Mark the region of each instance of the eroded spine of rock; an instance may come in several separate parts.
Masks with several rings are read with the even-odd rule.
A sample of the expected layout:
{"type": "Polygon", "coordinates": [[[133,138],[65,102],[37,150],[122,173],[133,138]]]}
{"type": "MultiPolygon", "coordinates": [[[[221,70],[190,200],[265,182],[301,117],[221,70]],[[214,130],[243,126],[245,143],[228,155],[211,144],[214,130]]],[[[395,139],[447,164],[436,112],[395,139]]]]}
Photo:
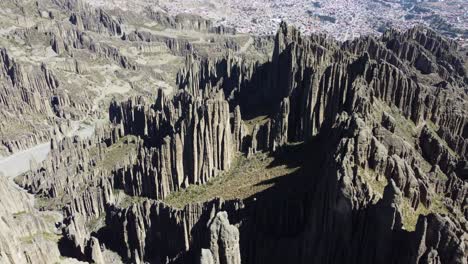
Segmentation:
{"type": "Polygon", "coordinates": [[[199,100],[186,93],[182,93],[170,100],[163,99],[164,95],[160,94],[156,104],[150,106],[131,100],[120,105],[114,103],[110,109],[110,118],[117,124],[122,123],[126,134],[132,134],[142,137],[151,148],[140,147],[135,163],[116,172],[116,185],[132,195],[143,196],[158,199],[164,198],[171,192],[187,187],[191,184],[203,184],[220,172],[229,169],[235,150],[228,103],[224,99],[221,92],[213,98],[199,100]]]}

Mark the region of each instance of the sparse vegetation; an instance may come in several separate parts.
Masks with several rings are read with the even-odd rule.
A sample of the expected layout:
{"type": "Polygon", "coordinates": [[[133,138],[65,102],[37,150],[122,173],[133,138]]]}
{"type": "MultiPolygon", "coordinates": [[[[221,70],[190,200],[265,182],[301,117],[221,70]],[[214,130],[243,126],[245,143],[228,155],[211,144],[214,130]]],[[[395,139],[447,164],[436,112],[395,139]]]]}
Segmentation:
{"type": "Polygon", "coordinates": [[[417,221],[420,215],[427,215],[431,213],[448,214],[448,211],[446,207],[443,202],[443,198],[438,194],[434,194],[431,200],[431,204],[429,208],[425,207],[421,202],[416,210],[412,207],[410,202],[408,198],[404,197],[400,206],[401,210],[403,226],[406,230],[410,231],[414,231],[416,227],[417,221]]]}
{"type": "Polygon", "coordinates": [[[436,176],[440,179],[444,181],[447,181],[448,180],[448,176],[446,174],[439,170],[439,171],[436,172],[436,176]]]}
{"type": "MultiPolygon", "coordinates": [[[[418,218],[421,215],[427,215],[431,213],[448,214],[448,210],[443,201],[443,197],[437,194],[433,194],[431,198],[431,204],[429,208],[425,207],[422,203],[419,204],[416,210],[412,207],[410,201],[407,197],[403,197],[400,207],[402,216],[402,220],[404,229],[409,231],[413,231],[415,230],[418,218]]],[[[376,195],[376,199],[373,202],[375,203],[383,197],[384,190],[387,184],[388,184],[388,180],[383,175],[379,175],[374,171],[370,169],[366,169],[359,167],[358,170],[358,174],[361,178],[372,190],[372,192],[376,195]]]]}
{"type": "Polygon", "coordinates": [[[372,192],[376,196],[374,202],[373,200],[374,204],[376,202],[383,197],[384,190],[388,182],[385,176],[381,175],[379,175],[373,170],[369,168],[365,169],[359,166],[358,170],[358,174],[364,182],[365,183],[369,186],[372,192]]]}
{"type": "MultiPolygon", "coordinates": [[[[410,143],[414,149],[418,143],[417,138],[419,132],[426,123],[438,139],[447,147],[451,154],[457,156],[457,155],[451,148],[447,146],[445,141],[440,138],[435,131],[437,131],[437,127],[434,123],[430,121],[426,121],[416,126],[413,121],[404,117],[399,109],[395,106],[390,107],[384,103],[377,99],[374,108],[374,118],[376,122],[380,122],[382,115],[384,111],[386,112],[394,118],[396,122],[396,126],[395,135],[396,135],[402,138],[407,142],[410,143]]],[[[416,158],[420,161],[420,166],[423,171],[427,173],[432,169],[432,165],[427,161],[420,155],[418,154],[416,158]]],[[[439,172],[437,176],[445,179],[448,177],[444,174],[439,172]]],[[[417,150],[413,153],[419,153],[417,150]]]]}
{"type": "Polygon", "coordinates": [[[448,145],[446,141],[441,138],[440,137],[437,132],[439,128],[437,128],[439,127],[432,122],[433,121],[427,121],[426,123],[433,136],[448,150],[451,155],[455,157],[459,157],[459,155],[449,146],[448,145]]]}
{"type": "Polygon", "coordinates": [[[53,198],[46,197],[42,196],[39,196],[35,198],[35,207],[41,210],[44,210],[59,211],[62,209],[63,205],[71,201],[70,197],[66,195],[62,195],[61,197],[53,198]]]}
{"type": "Polygon", "coordinates": [[[44,130],[48,127],[43,124],[42,119],[45,119],[46,117],[40,114],[36,114],[38,115],[33,115],[25,117],[19,123],[19,121],[0,124],[0,139],[18,139],[27,135],[33,134],[36,130],[44,130]]]}
{"type": "Polygon", "coordinates": [[[26,215],[28,213],[25,211],[20,211],[15,213],[12,215],[16,218],[19,217],[23,215],[26,215]]]}
{"type": "Polygon", "coordinates": [[[223,172],[203,185],[191,185],[186,189],[173,193],[166,198],[164,202],[180,209],[187,204],[206,201],[216,197],[220,197],[227,200],[239,198],[240,199],[246,198],[272,187],[275,183],[265,181],[284,176],[292,173],[298,170],[298,166],[293,168],[286,165],[271,166],[274,158],[264,153],[260,153],[248,158],[242,155],[236,158],[229,171],[223,172]]]}
{"type": "Polygon", "coordinates": [[[106,215],[104,213],[99,216],[99,217],[89,220],[86,224],[87,227],[90,232],[96,231],[105,224],[105,219],[106,215]]]}
{"type": "Polygon", "coordinates": [[[246,126],[247,126],[249,133],[253,131],[253,129],[256,124],[261,125],[266,124],[264,123],[268,122],[269,118],[267,115],[262,115],[257,117],[244,121],[246,126]]]}
{"type": "Polygon", "coordinates": [[[454,143],[462,142],[467,134],[461,123],[466,117],[466,69],[461,68],[467,51],[459,48],[467,41],[444,39],[422,25],[402,32],[410,24],[390,25],[397,20],[385,15],[402,17],[408,12],[416,14],[413,20],[430,11],[411,4],[401,11],[397,4],[378,0],[363,6],[322,2],[304,3],[289,1],[263,6],[235,3],[236,7],[210,0],[195,5],[176,0],[141,5],[135,1],[90,1],[84,5],[74,0],[5,0],[2,8],[0,22],[2,73],[0,120],[0,153],[6,165],[1,172],[0,192],[5,203],[2,212],[1,260],[49,263],[89,261],[112,263],[124,262],[191,263],[203,258],[241,260],[248,252],[253,263],[302,262],[313,256],[316,262],[340,262],[362,259],[368,262],[395,262],[440,256],[442,261],[463,250],[464,243],[448,243],[440,248],[438,239],[425,239],[425,250],[413,249],[420,238],[403,230],[390,231],[388,223],[397,209],[402,215],[404,230],[414,230],[419,216],[434,213],[449,215],[451,224],[434,222],[428,225],[427,234],[436,233],[446,241],[463,241],[466,233],[466,208],[463,198],[466,167],[445,154],[456,154],[447,144],[463,154],[442,131],[442,124],[462,130],[454,143]],[[129,135],[112,144],[115,135],[108,136],[114,123],[124,126],[126,132],[140,135],[142,139],[129,135]],[[337,23],[330,35],[318,35],[320,22],[337,23]],[[212,176],[217,175],[202,184],[190,178],[199,171],[212,176]],[[209,208],[207,202],[218,197],[229,201],[221,208],[209,208]],[[401,197],[391,178],[409,198],[420,197],[428,207],[401,197]],[[429,143],[420,135],[427,124],[434,135],[429,143]],[[240,131],[233,117],[238,117],[238,109],[245,120],[240,131]],[[428,116],[441,118],[440,127],[424,120],[428,116]],[[402,257],[385,249],[407,247],[402,257]],[[197,14],[170,15],[175,11],[199,10],[197,14]],[[160,208],[163,202],[175,208],[187,208],[176,212],[170,208],[160,208]],[[157,200],[139,196],[156,194],[164,194],[157,200]],[[297,15],[290,22],[279,22],[289,14],[297,15]],[[185,205],[204,202],[202,210],[185,205]],[[16,181],[21,187],[12,185],[11,180],[27,169],[16,181]],[[239,12],[248,19],[234,21],[239,12]],[[314,17],[303,24],[306,12],[314,17]],[[256,134],[251,133],[257,125],[263,128],[256,134]],[[441,143],[448,148],[439,156],[441,143]],[[219,15],[209,16],[212,10],[222,11],[219,15]],[[358,36],[363,32],[374,34],[379,36],[358,36]],[[243,200],[244,206],[237,206],[236,199],[243,200]],[[253,154],[255,148],[266,152],[253,154]],[[346,244],[358,244],[358,250],[346,244]]]}
{"type": "Polygon", "coordinates": [[[389,115],[393,117],[396,123],[396,127],[395,134],[401,137],[414,146],[415,140],[417,133],[418,128],[413,121],[405,117],[397,107],[392,105],[391,107],[385,103],[377,99],[376,98],[375,102],[373,114],[375,121],[380,123],[382,118],[383,112],[387,112],[389,115]]]}
{"type": "Polygon", "coordinates": [[[117,203],[120,207],[125,208],[126,208],[136,203],[141,203],[147,200],[152,200],[152,199],[144,197],[136,196],[132,196],[127,194],[122,190],[120,190],[114,189],[114,195],[116,198],[117,203]]]}
{"type": "MultiPolygon", "coordinates": [[[[122,138],[117,142],[109,147],[108,151],[104,154],[104,158],[96,165],[108,170],[112,170],[118,162],[122,160],[129,155],[127,154],[136,148],[136,138],[133,136],[126,136],[122,138]]],[[[97,155],[97,149],[90,151],[96,155],[97,155]]]]}
{"type": "Polygon", "coordinates": [[[57,242],[60,238],[61,237],[60,235],[48,232],[37,232],[39,233],[35,233],[28,236],[22,237],[21,236],[20,241],[24,243],[31,244],[33,243],[35,239],[40,238],[53,242],[57,242]]]}

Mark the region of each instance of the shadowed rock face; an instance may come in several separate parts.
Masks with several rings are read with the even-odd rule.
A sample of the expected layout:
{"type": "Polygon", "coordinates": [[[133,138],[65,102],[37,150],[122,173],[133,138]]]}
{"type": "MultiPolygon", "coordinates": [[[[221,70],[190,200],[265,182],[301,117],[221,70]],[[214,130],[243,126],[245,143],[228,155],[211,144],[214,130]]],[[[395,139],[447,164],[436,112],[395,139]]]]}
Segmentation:
{"type": "MultiPolygon", "coordinates": [[[[131,53],[114,46],[111,41],[94,41],[89,38],[110,38],[122,45],[163,43],[171,54],[186,55],[185,64],[173,77],[177,84],[176,92],[134,93],[126,99],[114,99],[105,106],[107,123],[97,129],[91,138],[63,137],[57,132],[50,142],[51,151],[46,160],[15,179],[18,184],[39,198],[41,210],[62,210],[63,218],[56,226],[62,233],[59,243],[60,254],[80,260],[98,263],[115,262],[109,254],[114,251],[125,263],[186,263],[221,264],[254,263],[466,263],[468,185],[466,181],[467,138],[466,69],[457,44],[440,36],[429,29],[418,27],[402,33],[390,30],[378,39],[366,37],[342,43],[320,36],[305,36],[283,23],[274,39],[262,39],[263,43],[273,42],[269,60],[253,59],[233,47],[222,57],[202,53],[198,42],[142,30],[128,30],[127,25],[136,19],[134,14],[117,11],[96,10],[75,1],[56,1],[72,26],[66,30],[72,34],[55,34],[51,46],[57,53],[70,54],[78,47],[115,64],[124,71],[149,73],[151,68],[131,58],[131,53]],[[222,197],[198,198],[210,192],[211,188],[232,188],[225,193],[236,193],[236,200],[226,200],[222,197]],[[250,165],[262,166],[254,180],[247,177],[250,165]],[[271,160],[270,164],[255,164],[263,153],[271,160]],[[283,167],[281,176],[273,177],[271,171],[283,167]],[[174,206],[172,197],[178,197],[184,206],[174,206]],[[246,156],[247,164],[238,165],[239,156],[246,156]],[[237,185],[230,184],[232,178],[241,179],[237,185]],[[246,186],[255,191],[242,193],[246,186]]],[[[44,66],[24,70],[5,50],[1,52],[5,93],[0,93],[0,101],[8,111],[21,111],[8,100],[15,100],[24,105],[24,111],[51,114],[66,119],[63,108],[75,104],[72,97],[53,97],[62,82],[44,66]],[[52,98],[49,104],[10,92],[22,89],[52,98]]],[[[195,16],[168,17],[152,12],[148,17],[171,30],[190,30],[218,38],[229,38],[230,29],[213,28],[210,22],[195,16]]],[[[77,72],[87,71],[76,64],[77,72]]]]}

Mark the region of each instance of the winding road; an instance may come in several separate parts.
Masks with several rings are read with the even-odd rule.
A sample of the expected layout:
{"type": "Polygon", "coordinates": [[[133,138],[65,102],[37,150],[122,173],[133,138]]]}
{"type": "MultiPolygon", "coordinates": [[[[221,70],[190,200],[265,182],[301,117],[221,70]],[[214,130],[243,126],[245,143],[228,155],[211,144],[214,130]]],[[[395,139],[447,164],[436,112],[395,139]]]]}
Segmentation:
{"type": "MultiPolygon", "coordinates": [[[[45,160],[50,151],[50,143],[46,142],[25,150],[16,153],[6,157],[0,157],[0,174],[9,178],[13,178],[17,176],[30,170],[32,164],[38,164],[45,160]]],[[[94,133],[94,126],[85,124],[82,122],[77,121],[72,125],[72,129],[66,136],[70,137],[76,135],[82,138],[87,138],[91,137],[94,133]]]]}

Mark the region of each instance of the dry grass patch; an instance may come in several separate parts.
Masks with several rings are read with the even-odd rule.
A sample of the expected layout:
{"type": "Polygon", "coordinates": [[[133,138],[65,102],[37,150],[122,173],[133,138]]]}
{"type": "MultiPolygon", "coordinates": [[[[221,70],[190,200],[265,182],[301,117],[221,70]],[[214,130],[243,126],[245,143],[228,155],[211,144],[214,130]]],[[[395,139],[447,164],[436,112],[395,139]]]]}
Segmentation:
{"type": "Polygon", "coordinates": [[[411,144],[414,148],[415,143],[415,139],[418,133],[418,128],[413,121],[405,117],[401,111],[394,105],[390,106],[380,100],[376,100],[375,102],[373,114],[376,121],[380,123],[382,118],[383,112],[385,112],[394,118],[396,123],[395,134],[401,137],[411,144]]]}
{"type": "Polygon", "coordinates": [[[141,203],[148,200],[148,201],[152,201],[154,200],[146,197],[138,196],[134,196],[126,194],[123,190],[114,189],[114,195],[116,198],[116,203],[119,207],[123,208],[127,208],[134,204],[141,203]]]}
{"type": "Polygon", "coordinates": [[[459,158],[459,155],[448,145],[446,141],[441,138],[437,132],[439,129],[440,128],[431,121],[427,121],[426,123],[431,133],[449,152],[452,156],[459,158]]]}
{"type": "Polygon", "coordinates": [[[263,115],[247,120],[244,121],[244,122],[248,129],[249,133],[251,133],[252,132],[255,125],[257,124],[260,126],[266,123],[270,119],[268,115],[263,115]]]}
{"type": "Polygon", "coordinates": [[[118,163],[127,157],[129,153],[136,149],[137,145],[136,144],[136,137],[132,136],[125,136],[117,142],[109,147],[107,151],[105,152],[104,157],[97,165],[97,166],[108,170],[112,170],[118,163]]]}
{"type": "Polygon", "coordinates": [[[208,182],[204,185],[192,185],[185,189],[171,194],[163,202],[175,207],[181,208],[188,204],[207,201],[215,197],[220,197],[226,200],[239,199],[244,199],[270,188],[275,184],[272,180],[293,173],[299,169],[299,167],[290,167],[283,164],[273,165],[274,158],[264,153],[259,153],[249,158],[242,156],[237,156],[230,170],[222,173],[208,182]]]}
{"type": "Polygon", "coordinates": [[[388,183],[388,181],[385,176],[381,175],[379,175],[373,170],[369,168],[366,169],[361,167],[358,167],[358,174],[366,185],[370,188],[371,194],[374,194],[375,196],[373,203],[375,203],[383,197],[384,190],[386,186],[388,183]]]}
{"type": "MultiPolygon", "coordinates": [[[[443,201],[443,197],[437,194],[433,194],[431,200],[431,204],[429,207],[425,207],[421,202],[417,209],[412,208],[410,200],[406,197],[402,197],[402,200],[400,206],[402,218],[402,223],[405,230],[410,231],[414,231],[416,227],[417,221],[420,215],[427,215],[431,213],[448,214],[448,210],[443,201]]],[[[370,186],[371,193],[377,195],[372,203],[375,203],[383,197],[384,190],[387,184],[388,184],[388,180],[383,175],[379,175],[374,171],[370,169],[366,169],[359,167],[358,170],[358,174],[366,185],[370,186]]]]}
{"type": "Polygon", "coordinates": [[[448,210],[443,202],[443,198],[440,195],[436,194],[431,198],[431,204],[427,209],[421,202],[417,209],[412,208],[411,204],[408,198],[403,197],[402,202],[400,205],[402,217],[402,221],[404,229],[408,231],[414,231],[416,227],[417,221],[420,215],[427,215],[431,213],[444,214],[448,214],[448,210]]]}
{"type": "Polygon", "coordinates": [[[106,217],[105,212],[98,217],[92,219],[87,222],[86,225],[89,231],[92,232],[99,230],[99,229],[105,225],[105,219],[106,217]]]}

